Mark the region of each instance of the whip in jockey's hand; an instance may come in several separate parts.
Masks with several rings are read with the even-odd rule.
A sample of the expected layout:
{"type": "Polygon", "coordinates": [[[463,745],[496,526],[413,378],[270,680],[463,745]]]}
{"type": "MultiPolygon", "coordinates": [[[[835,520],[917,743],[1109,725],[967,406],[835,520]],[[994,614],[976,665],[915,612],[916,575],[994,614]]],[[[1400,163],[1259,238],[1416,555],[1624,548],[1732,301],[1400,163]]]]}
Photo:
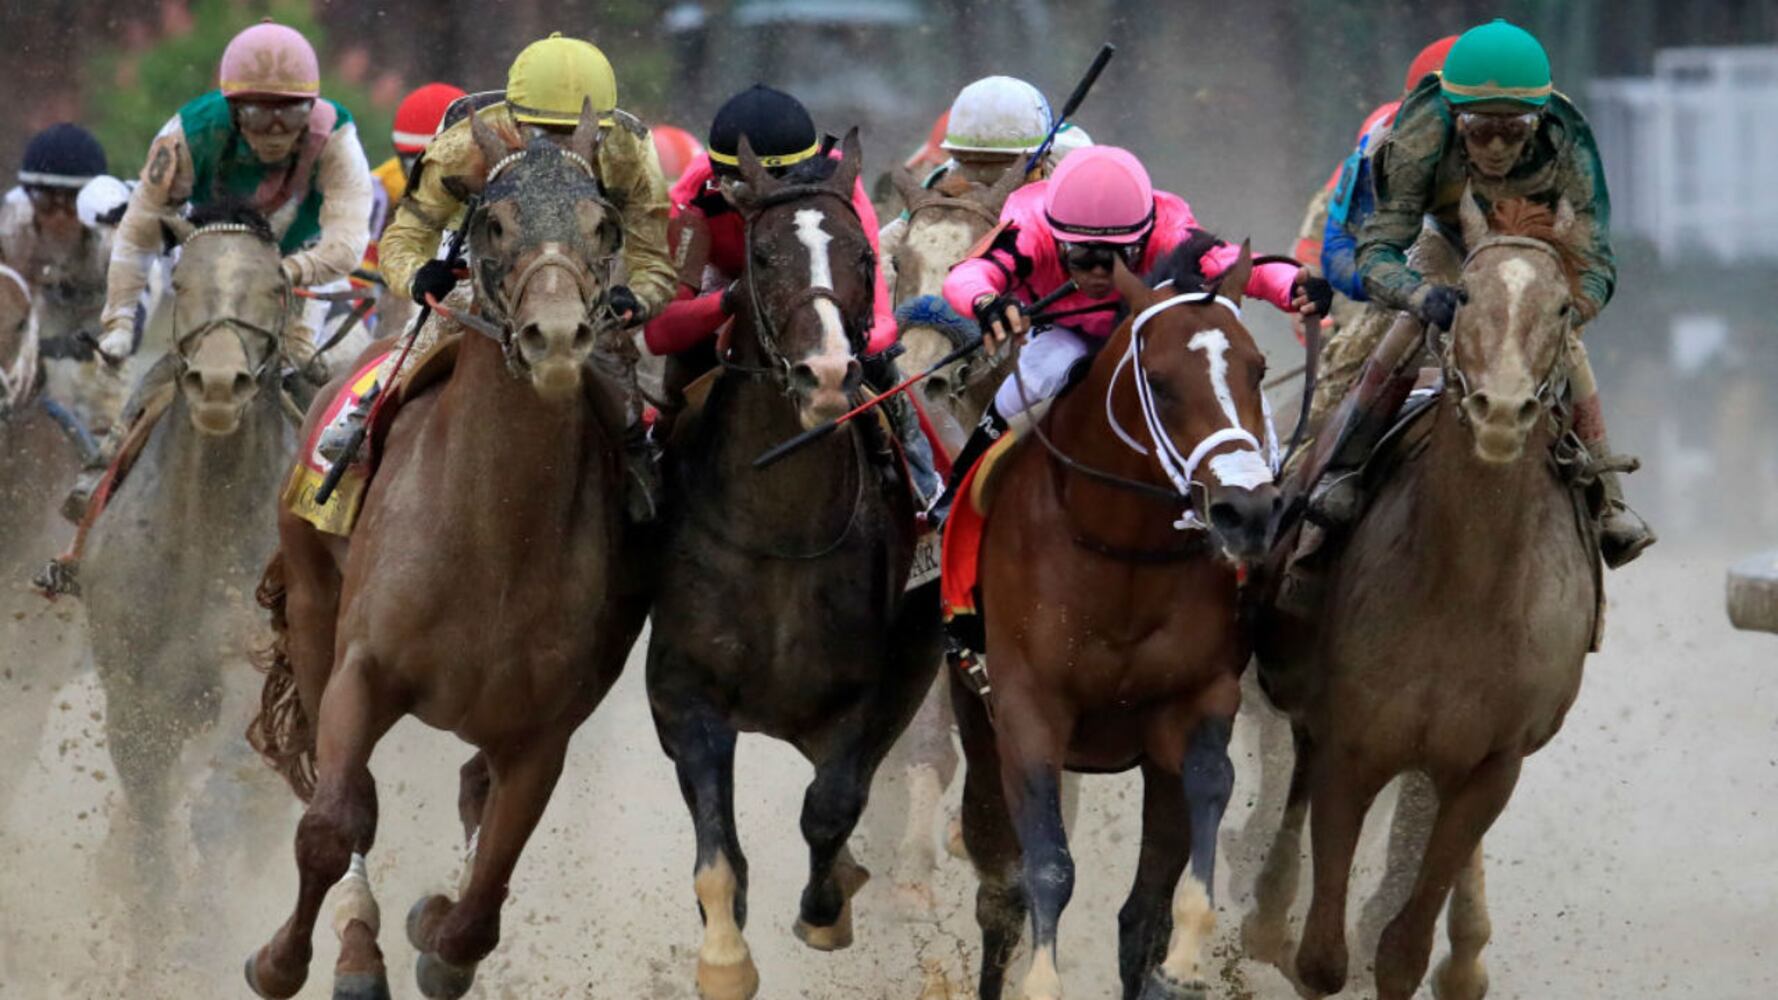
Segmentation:
{"type": "Polygon", "coordinates": [[[1009,337],[1025,334],[1031,327],[1018,301],[1009,295],[994,296],[985,294],[977,298],[974,311],[976,318],[983,332],[985,346],[990,355],[996,354],[1009,337]]]}

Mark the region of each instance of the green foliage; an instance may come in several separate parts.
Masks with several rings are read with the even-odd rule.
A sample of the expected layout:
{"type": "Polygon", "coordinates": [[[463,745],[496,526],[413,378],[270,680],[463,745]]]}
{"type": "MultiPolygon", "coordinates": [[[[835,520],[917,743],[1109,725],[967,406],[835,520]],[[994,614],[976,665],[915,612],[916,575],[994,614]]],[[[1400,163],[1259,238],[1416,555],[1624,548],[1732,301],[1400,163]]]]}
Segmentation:
{"type": "Polygon", "coordinates": [[[324,32],[315,18],[309,0],[195,0],[190,6],[192,25],[188,32],[160,37],[147,50],[129,51],[117,46],[102,51],[90,60],[83,78],[96,82],[86,93],[85,120],[106,149],[113,172],[133,177],[154,135],[184,103],[215,87],[218,64],[228,41],[240,31],[266,17],[295,28],[315,44],[322,61],[322,94],[348,108],[355,118],[366,153],[373,164],[388,156],[392,109],[373,105],[366,90],[328,78],[328,52],[324,32]]]}

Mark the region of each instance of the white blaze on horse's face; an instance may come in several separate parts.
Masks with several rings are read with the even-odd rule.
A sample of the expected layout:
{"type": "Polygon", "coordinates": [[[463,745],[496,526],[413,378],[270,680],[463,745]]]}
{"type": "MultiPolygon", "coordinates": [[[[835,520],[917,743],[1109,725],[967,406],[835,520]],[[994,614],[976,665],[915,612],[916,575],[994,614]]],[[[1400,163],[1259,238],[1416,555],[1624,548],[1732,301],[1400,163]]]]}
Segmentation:
{"type": "MultiPolygon", "coordinates": [[[[824,214],[819,209],[805,208],[795,212],[796,234],[808,253],[810,269],[810,287],[833,290],[833,283],[829,247],[833,237],[823,229],[824,214]]],[[[844,328],[843,320],[834,304],[826,299],[816,299],[811,306],[821,321],[824,333],[822,355],[849,357],[851,352],[844,328]]]]}
{"type": "MultiPolygon", "coordinates": [[[[793,385],[797,386],[800,421],[806,429],[841,415],[849,406],[848,393],[860,363],[853,356],[843,318],[837,305],[826,296],[817,296],[808,304],[820,325],[822,335],[820,345],[801,358],[791,358],[793,385]]],[[[796,235],[807,251],[809,259],[809,288],[834,292],[830,247],[834,236],[823,228],[825,213],[813,207],[796,210],[794,217],[796,235]]]]}
{"type": "MultiPolygon", "coordinates": [[[[1188,343],[1187,348],[1205,353],[1209,379],[1213,393],[1232,428],[1243,427],[1229,384],[1227,354],[1230,344],[1227,336],[1220,328],[1196,332],[1188,343]]],[[[1273,480],[1270,468],[1257,451],[1245,448],[1213,455],[1206,461],[1211,473],[1225,485],[1242,489],[1253,489],[1273,480]]]]}

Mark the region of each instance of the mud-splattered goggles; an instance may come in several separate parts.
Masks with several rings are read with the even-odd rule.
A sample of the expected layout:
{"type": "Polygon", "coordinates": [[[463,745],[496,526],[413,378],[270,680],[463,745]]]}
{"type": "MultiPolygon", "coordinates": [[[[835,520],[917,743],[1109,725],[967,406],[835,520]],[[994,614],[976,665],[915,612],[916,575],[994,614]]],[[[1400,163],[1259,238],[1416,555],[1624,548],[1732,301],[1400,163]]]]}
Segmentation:
{"type": "Polygon", "coordinates": [[[1463,112],[1458,115],[1459,128],[1465,136],[1485,145],[1499,139],[1509,144],[1521,143],[1529,139],[1535,131],[1541,119],[1541,112],[1534,111],[1520,114],[1509,114],[1478,112],[1463,112]]]}
{"type": "Polygon", "coordinates": [[[1064,266],[1070,270],[1085,272],[1099,270],[1110,271],[1114,269],[1114,261],[1121,257],[1128,268],[1133,271],[1137,269],[1145,250],[1145,241],[1123,244],[1100,242],[1079,242],[1057,241],[1064,266]]]}
{"type": "Polygon", "coordinates": [[[269,132],[276,126],[287,132],[296,132],[305,127],[315,102],[308,100],[269,102],[238,100],[231,103],[237,124],[242,130],[254,132],[269,132]]]}

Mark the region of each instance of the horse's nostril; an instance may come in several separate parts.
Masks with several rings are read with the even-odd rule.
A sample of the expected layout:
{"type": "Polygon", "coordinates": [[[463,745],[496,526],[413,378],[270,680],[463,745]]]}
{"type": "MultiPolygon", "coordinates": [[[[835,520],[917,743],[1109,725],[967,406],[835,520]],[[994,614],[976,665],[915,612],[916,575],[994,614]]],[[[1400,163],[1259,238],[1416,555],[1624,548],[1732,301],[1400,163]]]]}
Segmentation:
{"type": "Polygon", "coordinates": [[[194,370],[187,370],[180,378],[182,387],[186,392],[194,394],[201,394],[203,390],[203,379],[201,374],[194,370]]]}
{"type": "Polygon", "coordinates": [[[592,327],[588,324],[582,323],[577,328],[574,336],[573,343],[575,351],[582,351],[590,348],[594,335],[592,327]]]}
{"type": "Polygon", "coordinates": [[[857,390],[862,381],[862,365],[855,357],[848,362],[843,384],[843,391],[849,394],[857,390]]]}
{"type": "Polygon", "coordinates": [[[1521,403],[1517,415],[1518,423],[1522,426],[1528,426],[1535,420],[1539,411],[1538,401],[1534,398],[1529,398],[1521,403]]]}
{"type": "Polygon", "coordinates": [[[1212,527],[1220,532],[1231,533],[1239,529],[1242,523],[1241,512],[1235,504],[1225,501],[1214,501],[1209,508],[1209,516],[1212,527]]]}
{"type": "Polygon", "coordinates": [[[251,375],[245,372],[237,372],[233,380],[233,392],[237,398],[246,396],[252,392],[254,383],[251,375]]]}
{"type": "Polygon", "coordinates": [[[819,388],[820,381],[813,368],[808,363],[804,362],[793,366],[790,374],[791,382],[794,388],[804,391],[812,391],[819,388]]]}
{"type": "Polygon", "coordinates": [[[518,341],[522,352],[529,355],[540,355],[545,351],[546,343],[541,330],[534,324],[528,324],[520,330],[518,341]]]}

